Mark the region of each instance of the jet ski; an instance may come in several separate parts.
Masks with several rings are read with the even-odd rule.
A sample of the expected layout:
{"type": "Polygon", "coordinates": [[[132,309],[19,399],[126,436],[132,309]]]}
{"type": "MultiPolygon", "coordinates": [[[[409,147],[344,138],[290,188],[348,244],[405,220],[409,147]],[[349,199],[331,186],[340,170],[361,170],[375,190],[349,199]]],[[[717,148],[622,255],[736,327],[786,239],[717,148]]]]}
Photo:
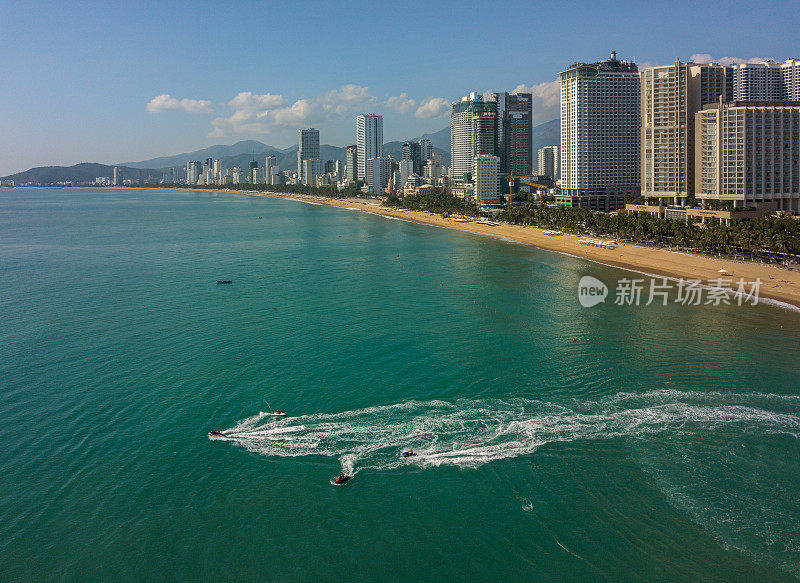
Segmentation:
{"type": "Polygon", "coordinates": [[[260,412],[263,416],[284,417],[288,414],[287,413],[279,409],[278,409],[274,412],[260,412]]]}
{"type": "Polygon", "coordinates": [[[215,430],[208,433],[209,437],[218,436],[223,436],[224,434],[219,430],[215,430]]]}
{"type": "Polygon", "coordinates": [[[419,454],[414,453],[413,450],[408,450],[410,451],[406,451],[402,452],[401,456],[405,458],[410,457],[416,456],[419,454]]]}
{"type": "Polygon", "coordinates": [[[338,485],[342,485],[344,484],[352,478],[352,476],[348,475],[346,475],[342,473],[334,480],[334,484],[338,485]]]}

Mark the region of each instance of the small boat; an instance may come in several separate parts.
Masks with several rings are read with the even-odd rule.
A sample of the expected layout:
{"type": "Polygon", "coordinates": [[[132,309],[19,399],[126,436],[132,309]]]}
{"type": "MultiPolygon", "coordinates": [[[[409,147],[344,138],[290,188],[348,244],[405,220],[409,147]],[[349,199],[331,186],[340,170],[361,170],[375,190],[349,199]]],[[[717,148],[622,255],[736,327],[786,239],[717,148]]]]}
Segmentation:
{"type": "Polygon", "coordinates": [[[232,280],[216,280],[216,283],[219,284],[232,284],[232,280]]]}
{"type": "Polygon", "coordinates": [[[219,430],[215,430],[208,433],[209,437],[218,436],[223,436],[224,434],[219,430]]]}
{"type": "Polygon", "coordinates": [[[334,480],[334,484],[338,485],[342,485],[344,484],[352,478],[352,476],[348,475],[346,475],[342,473],[334,480]]]}
{"type": "Polygon", "coordinates": [[[402,452],[401,456],[405,458],[410,457],[416,456],[419,454],[414,453],[413,450],[408,450],[410,451],[406,451],[402,452]]]}

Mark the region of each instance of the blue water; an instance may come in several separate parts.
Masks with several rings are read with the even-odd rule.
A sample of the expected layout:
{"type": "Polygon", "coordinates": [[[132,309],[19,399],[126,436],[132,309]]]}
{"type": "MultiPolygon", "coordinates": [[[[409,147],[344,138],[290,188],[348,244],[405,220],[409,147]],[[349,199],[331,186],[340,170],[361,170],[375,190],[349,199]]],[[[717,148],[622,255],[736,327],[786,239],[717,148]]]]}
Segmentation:
{"type": "Polygon", "coordinates": [[[226,193],[131,190],[0,189],[0,416],[0,468],[4,491],[0,501],[0,579],[252,580],[313,581],[333,577],[366,580],[784,581],[800,578],[800,385],[800,316],[773,306],[579,306],[576,283],[585,274],[610,282],[632,274],[582,260],[482,237],[336,208],[226,193]],[[330,483],[343,468],[355,477],[343,488],[330,483]],[[291,415],[277,421],[259,413],[278,406],[291,415]],[[410,446],[420,455],[405,461],[398,455],[410,446]],[[209,440],[210,429],[223,429],[226,437],[209,440]]]}

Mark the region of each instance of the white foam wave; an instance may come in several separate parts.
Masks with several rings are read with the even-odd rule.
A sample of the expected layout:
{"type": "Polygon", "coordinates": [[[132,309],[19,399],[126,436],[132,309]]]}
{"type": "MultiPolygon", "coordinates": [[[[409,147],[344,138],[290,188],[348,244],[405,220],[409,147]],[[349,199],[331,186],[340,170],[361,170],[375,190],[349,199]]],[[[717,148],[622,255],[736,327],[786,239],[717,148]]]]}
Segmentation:
{"type": "Polygon", "coordinates": [[[665,390],[639,394],[621,393],[596,401],[577,401],[561,404],[528,399],[407,402],[330,414],[319,414],[265,421],[258,415],[244,420],[225,432],[224,439],[233,441],[254,452],[277,457],[321,456],[340,457],[343,471],[352,475],[355,467],[387,470],[410,464],[427,467],[446,465],[476,467],[491,461],[531,454],[546,443],[617,438],[640,438],[664,432],[698,432],[725,426],[744,433],[800,435],[800,397],[757,393],[731,394],[665,390]],[[417,456],[403,459],[400,452],[412,446],[417,456]]]}

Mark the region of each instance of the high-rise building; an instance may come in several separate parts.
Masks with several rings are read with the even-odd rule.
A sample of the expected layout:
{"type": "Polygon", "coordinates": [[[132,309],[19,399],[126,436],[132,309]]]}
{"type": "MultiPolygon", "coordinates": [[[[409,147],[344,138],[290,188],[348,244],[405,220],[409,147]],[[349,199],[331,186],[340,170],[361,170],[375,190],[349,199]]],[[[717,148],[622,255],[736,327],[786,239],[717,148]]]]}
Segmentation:
{"type": "Polygon", "coordinates": [[[419,142],[407,141],[402,144],[402,159],[411,162],[412,166],[412,173],[421,174],[422,162],[421,147],[419,142]]]}
{"type": "Polygon", "coordinates": [[[369,192],[381,195],[388,186],[391,168],[391,158],[384,156],[372,157],[366,161],[366,182],[369,192]]]}
{"type": "Polygon", "coordinates": [[[218,184],[223,183],[221,182],[223,171],[222,165],[220,159],[213,159],[212,169],[213,181],[218,184]]]}
{"type": "Polygon", "coordinates": [[[726,103],[708,104],[695,115],[696,146],[695,151],[695,197],[700,200],[732,201],[736,207],[750,206],[763,207],[771,203],[776,210],[800,212],[800,116],[800,101],[738,101],[726,103]]]}
{"type": "MultiPolygon", "coordinates": [[[[645,197],[656,197],[666,204],[685,204],[686,199],[694,194],[694,146],[695,114],[706,104],[716,103],[720,97],[729,102],[733,88],[733,77],[732,68],[716,64],[683,63],[676,59],[675,64],[648,68],[642,73],[641,101],[641,194],[645,197]]],[[[562,183],[565,169],[562,164],[562,183]]]]}
{"type": "Polygon", "coordinates": [[[533,174],[533,128],[532,93],[491,93],[491,99],[497,103],[498,113],[498,154],[501,160],[500,173],[512,173],[519,176],[533,174]]]}
{"type": "Polygon", "coordinates": [[[537,174],[541,176],[545,176],[554,181],[558,180],[559,148],[557,145],[551,145],[538,149],[538,163],[537,174]]]}
{"type": "Polygon", "coordinates": [[[500,166],[500,157],[488,154],[479,154],[475,156],[473,164],[473,176],[475,188],[475,198],[479,205],[483,201],[498,198],[499,194],[500,166]]]}
{"type": "Polygon", "coordinates": [[[261,174],[259,164],[256,160],[250,160],[248,167],[248,181],[252,184],[258,184],[261,182],[260,178],[261,174]]]}
{"type": "Polygon", "coordinates": [[[736,64],[732,65],[733,77],[733,95],[729,98],[737,101],[754,100],[767,100],[771,101],[786,100],[800,100],[800,60],[794,59],[789,59],[783,63],[777,63],[771,60],[760,63],[752,63],[736,64]]]}
{"type": "Polygon", "coordinates": [[[358,172],[357,176],[358,180],[366,180],[366,163],[370,158],[383,157],[383,119],[381,115],[370,113],[357,116],[357,130],[358,172]]]}
{"type": "Polygon", "coordinates": [[[119,167],[114,167],[113,170],[113,185],[118,186],[122,185],[122,176],[121,171],[119,167]]]}
{"type": "Polygon", "coordinates": [[[356,182],[358,179],[358,150],[357,145],[348,145],[346,149],[345,160],[345,179],[349,182],[356,182]]]}
{"type": "Polygon", "coordinates": [[[424,177],[427,182],[431,184],[436,184],[442,178],[443,170],[442,172],[441,158],[435,158],[431,157],[425,164],[424,169],[424,177]]]}
{"type": "Polygon", "coordinates": [[[324,167],[322,161],[318,158],[314,158],[312,159],[304,159],[302,162],[302,178],[300,179],[302,184],[314,187],[317,187],[317,176],[323,174],[324,167]]]}
{"type": "Polygon", "coordinates": [[[478,154],[498,155],[498,135],[497,102],[493,101],[485,101],[481,95],[473,92],[451,105],[451,175],[455,181],[462,181],[473,172],[474,159],[478,154]]]}
{"type": "Polygon", "coordinates": [[[277,160],[274,155],[270,155],[265,157],[264,175],[266,184],[271,185],[275,184],[273,176],[277,171],[277,160]]]}
{"type": "Polygon", "coordinates": [[[572,204],[606,212],[624,208],[626,195],[638,196],[640,185],[639,179],[640,133],[639,95],[640,85],[637,64],[616,59],[616,53],[612,51],[610,60],[593,63],[576,62],[560,74],[561,134],[560,165],[561,187],[564,194],[572,197],[572,204]]]}
{"type": "Polygon", "coordinates": [[[413,169],[413,165],[412,161],[407,159],[403,159],[399,164],[398,171],[398,179],[395,187],[399,189],[403,189],[404,188],[409,176],[414,173],[413,169]]]}
{"type": "Polygon", "coordinates": [[[430,159],[433,153],[433,147],[430,139],[421,139],[419,142],[421,163],[424,165],[427,160],[430,159]]]}
{"type": "Polygon", "coordinates": [[[197,184],[200,179],[202,175],[202,165],[200,161],[188,161],[186,167],[186,180],[187,184],[197,184]]]}
{"type": "Polygon", "coordinates": [[[312,128],[299,130],[299,146],[297,155],[298,179],[298,183],[307,184],[306,178],[304,174],[304,166],[303,161],[309,159],[319,159],[319,149],[320,145],[319,138],[319,130],[312,128]]]}

